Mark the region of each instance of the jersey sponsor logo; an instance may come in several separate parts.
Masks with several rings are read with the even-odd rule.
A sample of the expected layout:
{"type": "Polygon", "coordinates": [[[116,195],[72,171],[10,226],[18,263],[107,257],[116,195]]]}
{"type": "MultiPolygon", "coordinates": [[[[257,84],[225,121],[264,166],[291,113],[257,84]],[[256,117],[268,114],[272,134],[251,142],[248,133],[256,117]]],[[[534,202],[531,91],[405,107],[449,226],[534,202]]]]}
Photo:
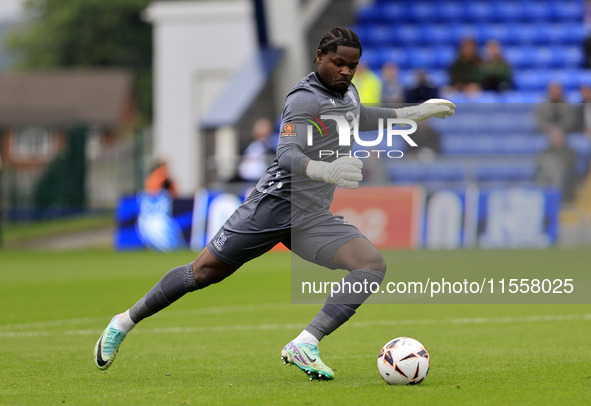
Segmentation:
{"type": "Polygon", "coordinates": [[[295,129],[295,125],[292,123],[285,123],[280,134],[281,137],[288,136],[296,136],[295,129]]]}

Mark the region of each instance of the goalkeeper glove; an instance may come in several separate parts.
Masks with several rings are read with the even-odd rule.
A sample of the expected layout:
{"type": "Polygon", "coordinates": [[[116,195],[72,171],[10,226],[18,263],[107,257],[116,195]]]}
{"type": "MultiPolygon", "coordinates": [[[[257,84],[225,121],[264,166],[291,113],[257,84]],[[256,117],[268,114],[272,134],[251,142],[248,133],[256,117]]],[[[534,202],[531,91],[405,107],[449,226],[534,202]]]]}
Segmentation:
{"type": "Polygon", "coordinates": [[[417,122],[425,120],[431,117],[435,117],[443,119],[454,114],[455,112],[455,104],[445,99],[430,99],[416,106],[407,107],[395,109],[394,108],[397,118],[405,119],[409,119],[417,122]]]}
{"type": "Polygon", "coordinates": [[[359,159],[354,157],[346,156],[338,159],[330,163],[321,161],[310,160],[307,165],[306,172],[307,176],[314,180],[320,180],[332,184],[336,184],[348,188],[357,188],[362,178],[361,168],[363,167],[363,162],[359,159]]]}

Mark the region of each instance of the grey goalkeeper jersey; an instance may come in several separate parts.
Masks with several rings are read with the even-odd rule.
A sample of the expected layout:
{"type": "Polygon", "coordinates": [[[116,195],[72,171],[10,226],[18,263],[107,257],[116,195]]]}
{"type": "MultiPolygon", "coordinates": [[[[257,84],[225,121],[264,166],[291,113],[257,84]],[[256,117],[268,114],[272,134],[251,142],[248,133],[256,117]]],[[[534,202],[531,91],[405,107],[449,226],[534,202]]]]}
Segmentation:
{"type": "Polygon", "coordinates": [[[353,136],[355,127],[360,131],[378,130],[378,118],[393,118],[393,112],[390,108],[367,107],[360,104],[357,90],[352,83],[344,94],[336,93],[323,84],[317,73],[312,72],[302,79],[289,93],[284,101],[276,158],[259,181],[256,187],[259,191],[291,201],[293,205],[308,210],[317,210],[328,209],[333,199],[335,185],[313,180],[307,177],[303,169],[304,162],[309,159],[329,162],[350,154],[354,140],[353,136]]]}

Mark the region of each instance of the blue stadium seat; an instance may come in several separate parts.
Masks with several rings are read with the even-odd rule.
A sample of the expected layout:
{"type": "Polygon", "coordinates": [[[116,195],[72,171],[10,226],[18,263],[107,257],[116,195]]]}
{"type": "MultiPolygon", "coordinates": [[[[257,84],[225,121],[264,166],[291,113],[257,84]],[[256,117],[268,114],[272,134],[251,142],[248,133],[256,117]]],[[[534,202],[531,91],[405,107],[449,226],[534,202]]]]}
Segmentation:
{"type": "Polygon", "coordinates": [[[579,88],[580,84],[579,71],[576,69],[554,69],[549,72],[548,82],[556,82],[561,83],[565,91],[575,90],[579,88]]]}
{"type": "Polygon", "coordinates": [[[495,3],[495,15],[498,20],[506,22],[517,21],[522,21],[527,11],[523,8],[521,3],[517,1],[499,1],[495,3]]]}
{"type": "Polygon", "coordinates": [[[393,42],[396,34],[393,27],[387,25],[378,24],[374,25],[365,27],[364,35],[365,45],[378,46],[382,47],[388,44],[393,42]]]}
{"type": "Polygon", "coordinates": [[[452,64],[455,59],[457,54],[456,49],[452,46],[436,46],[431,49],[435,57],[432,66],[435,68],[446,69],[452,64]]]}
{"type": "Polygon", "coordinates": [[[393,43],[398,43],[408,45],[413,45],[422,42],[423,38],[423,34],[422,29],[419,25],[414,25],[407,24],[403,25],[399,25],[395,28],[396,42],[393,43]]]}
{"type": "Polygon", "coordinates": [[[373,5],[369,5],[358,9],[356,13],[357,23],[368,23],[372,24],[379,21],[382,21],[384,14],[381,7],[377,7],[373,5]]]}
{"type": "Polygon", "coordinates": [[[479,29],[478,25],[468,23],[464,24],[459,23],[461,24],[453,25],[449,27],[452,39],[453,42],[457,44],[464,38],[472,38],[479,42],[481,33],[479,29]]]}
{"type": "Polygon", "coordinates": [[[444,24],[427,24],[426,26],[422,27],[424,38],[428,40],[431,45],[436,46],[446,45],[455,46],[454,39],[448,25],[444,24]]]}
{"type": "Polygon", "coordinates": [[[578,68],[582,66],[583,60],[583,54],[580,44],[579,46],[575,46],[561,47],[557,49],[555,47],[554,51],[557,55],[559,54],[562,59],[562,66],[569,68],[578,68]]]}
{"type": "Polygon", "coordinates": [[[434,20],[437,15],[437,8],[432,4],[425,2],[413,2],[409,5],[407,2],[407,12],[405,16],[408,19],[419,22],[427,23],[434,20]]]}
{"type": "Polygon", "coordinates": [[[565,31],[566,31],[565,36],[565,43],[567,43],[576,46],[580,46],[586,36],[585,28],[582,24],[573,23],[569,24],[566,24],[565,31]]]}
{"type": "Polygon", "coordinates": [[[507,61],[512,67],[514,69],[518,69],[531,68],[534,62],[531,55],[534,51],[530,48],[519,46],[510,46],[512,47],[507,47],[502,51],[507,61]]]}
{"type": "Polygon", "coordinates": [[[535,172],[535,162],[524,161],[519,163],[515,162],[505,162],[483,163],[477,165],[475,169],[475,176],[478,181],[529,181],[533,179],[535,172]]]}
{"type": "Polygon", "coordinates": [[[420,68],[424,69],[428,71],[430,66],[434,66],[437,56],[430,48],[420,47],[421,46],[413,48],[407,48],[407,51],[410,56],[409,61],[409,66],[412,68],[420,68]]]}
{"type": "Polygon", "coordinates": [[[516,104],[521,105],[531,106],[532,103],[537,103],[544,99],[544,91],[530,91],[520,90],[518,91],[512,91],[504,92],[503,95],[504,103],[516,104]]]}
{"type": "Polygon", "coordinates": [[[449,83],[449,79],[447,71],[444,69],[440,69],[442,70],[432,70],[428,72],[428,76],[435,86],[441,87],[449,83]]]}
{"type": "Polygon", "coordinates": [[[395,23],[397,22],[404,21],[406,17],[407,13],[407,7],[404,3],[398,2],[388,2],[380,7],[381,17],[387,21],[391,23],[395,23]]]}
{"type": "Polygon", "coordinates": [[[380,55],[382,52],[375,48],[371,47],[367,47],[363,49],[361,60],[369,66],[373,71],[381,65],[381,60],[380,55]]]}
{"type": "Polygon", "coordinates": [[[425,180],[436,182],[447,182],[462,181],[464,178],[465,169],[463,165],[446,162],[436,162],[424,168],[425,174],[425,180]]]}
{"type": "Polygon", "coordinates": [[[458,1],[454,1],[446,2],[442,1],[436,3],[436,14],[440,21],[449,23],[449,21],[455,21],[453,22],[464,20],[466,16],[465,8],[462,3],[458,1]]]}
{"type": "Polygon", "coordinates": [[[389,170],[390,179],[391,179],[396,183],[406,182],[409,183],[422,181],[425,177],[424,173],[421,169],[421,165],[415,163],[403,162],[397,162],[397,165],[390,165],[389,170]]]}
{"type": "Polygon", "coordinates": [[[482,21],[491,21],[496,19],[496,10],[494,7],[494,3],[489,1],[474,1],[470,2],[467,2],[465,6],[466,8],[466,18],[471,21],[481,22],[482,21]]]}
{"type": "Polygon", "coordinates": [[[545,70],[538,70],[529,69],[525,70],[519,71],[514,74],[514,80],[516,87],[520,90],[524,90],[533,91],[531,90],[540,91],[545,90],[547,86],[551,79],[550,78],[551,75],[549,71],[545,70]]]}
{"type": "Polygon", "coordinates": [[[539,1],[522,1],[521,5],[524,11],[522,17],[522,19],[526,21],[537,22],[547,22],[553,19],[555,15],[552,8],[546,3],[539,1]]]}
{"type": "Polygon", "coordinates": [[[567,1],[555,2],[553,3],[552,12],[554,14],[555,18],[561,21],[576,23],[581,23],[581,19],[583,14],[583,1],[573,0],[575,1],[567,1]]]}
{"type": "Polygon", "coordinates": [[[591,84],[591,70],[586,70],[582,71],[579,71],[578,76],[579,86],[585,85],[590,86],[591,84]]]}
{"type": "Polygon", "coordinates": [[[513,39],[510,25],[499,23],[495,23],[493,24],[482,24],[480,27],[480,32],[479,37],[485,39],[494,39],[504,44],[510,43],[513,39]]]}
{"type": "MultiPolygon", "coordinates": [[[[379,55],[379,65],[381,66],[387,62],[392,62],[398,65],[401,70],[409,69],[410,65],[410,56],[407,50],[403,48],[389,47],[383,47],[379,55]]],[[[365,55],[365,51],[363,51],[362,59],[365,55]]]]}
{"type": "Polygon", "coordinates": [[[538,134],[537,136],[532,136],[520,134],[514,134],[503,139],[504,152],[509,154],[535,155],[544,149],[548,143],[546,138],[538,134]]]}
{"type": "Polygon", "coordinates": [[[546,37],[544,30],[537,24],[521,24],[517,25],[513,25],[512,36],[516,42],[523,45],[527,45],[543,43],[546,37]]]}

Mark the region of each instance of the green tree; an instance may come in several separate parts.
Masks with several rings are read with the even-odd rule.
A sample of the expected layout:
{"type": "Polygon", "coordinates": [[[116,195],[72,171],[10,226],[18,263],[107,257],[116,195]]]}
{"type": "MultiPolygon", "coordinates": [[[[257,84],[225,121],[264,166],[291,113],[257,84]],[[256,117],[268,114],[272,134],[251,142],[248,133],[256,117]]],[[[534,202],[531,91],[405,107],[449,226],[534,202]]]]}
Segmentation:
{"type": "Polygon", "coordinates": [[[24,4],[32,20],[20,30],[13,33],[7,38],[6,45],[16,56],[16,68],[21,70],[28,69],[42,69],[62,67],[123,67],[132,69],[135,75],[135,91],[139,108],[144,118],[150,119],[152,111],[152,26],[141,19],[141,14],[152,0],[29,0],[24,4]]]}

